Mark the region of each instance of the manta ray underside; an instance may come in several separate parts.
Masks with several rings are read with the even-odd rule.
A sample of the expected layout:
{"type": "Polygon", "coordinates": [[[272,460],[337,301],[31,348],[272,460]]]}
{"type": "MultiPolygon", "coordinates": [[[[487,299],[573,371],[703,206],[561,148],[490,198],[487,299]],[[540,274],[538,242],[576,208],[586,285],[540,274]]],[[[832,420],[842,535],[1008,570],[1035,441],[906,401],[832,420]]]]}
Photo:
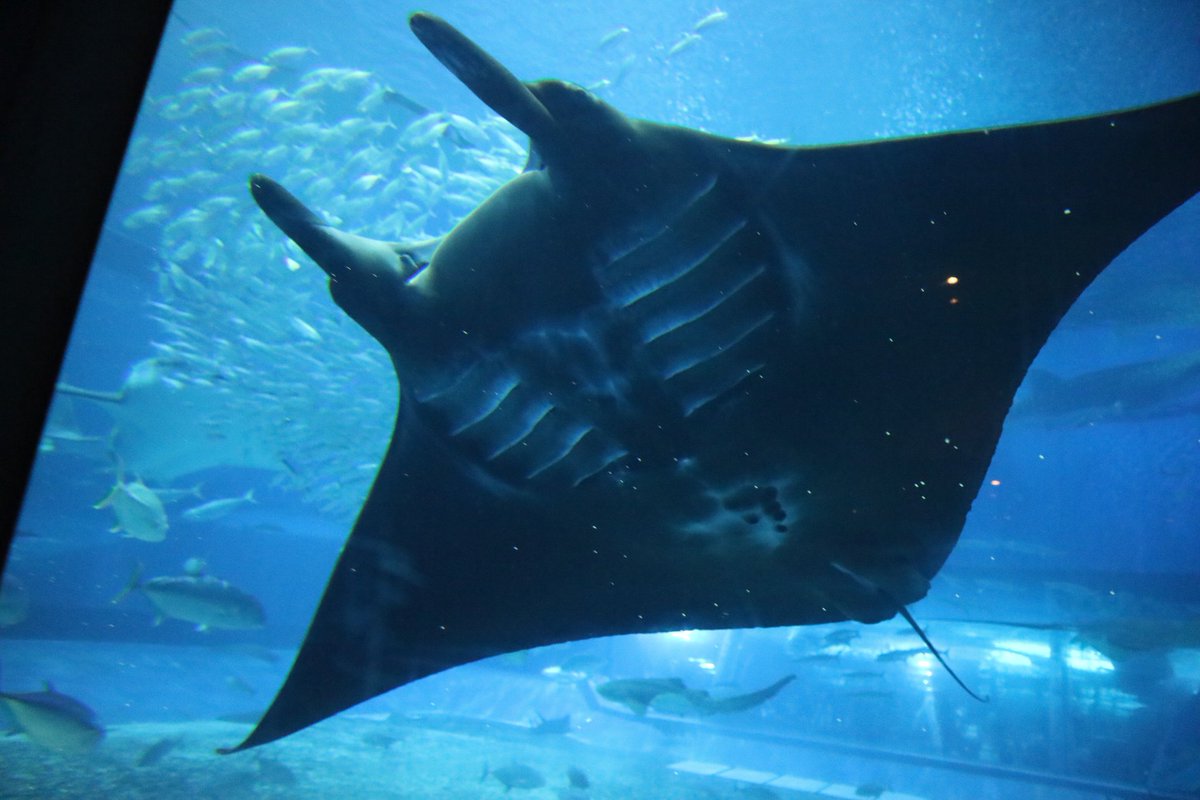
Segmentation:
{"type": "Polygon", "coordinates": [[[429,14],[415,14],[410,27],[429,50],[484,102],[531,138],[530,168],[497,191],[441,241],[428,264],[417,250],[336,231],[267,176],[252,176],[251,191],[264,213],[328,273],[334,300],[389,351],[402,389],[392,442],[284,687],[241,749],[278,739],[396,686],[487,656],[567,640],[639,632],[886,620],[920,598],[953,548],[991,457],[1011,400],[1033,357],[1074,299],[1119,252],[1200,188],[1200,96],[1081,119],[830,147],[771,147],[628,118],[578,87],[554,80],[522,83],[454,28],[429,14]]]}

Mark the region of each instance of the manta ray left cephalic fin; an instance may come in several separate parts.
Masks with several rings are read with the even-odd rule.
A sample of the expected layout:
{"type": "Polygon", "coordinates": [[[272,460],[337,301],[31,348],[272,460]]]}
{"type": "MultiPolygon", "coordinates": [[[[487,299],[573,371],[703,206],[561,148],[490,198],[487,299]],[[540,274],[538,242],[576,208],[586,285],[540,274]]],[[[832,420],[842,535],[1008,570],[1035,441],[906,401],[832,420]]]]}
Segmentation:
{"type": "Polygon", "coordinates": [[[887,620],[921,597],[953,548],[988,466],[1013,396],[1035,354],[1080,292],[1129,244],[1200,189],[1200,96],[1070,120],[824,147],[777,147],[629,118],[577,86],[552,80],[523,83],[447,22],[417,13],[410,26],[426,47],[483,101],[530,136],[537,158],[451,230],[428,259],[412,250],[336,232],[275,181],[256,174],[250,188],[261,209],[327,272],[334,300],[389,351],[402,386],[392,441],[285,684],[242,749],[280,738],[389,689],[479,658],[541,645],[612,634],[887,620]]]}

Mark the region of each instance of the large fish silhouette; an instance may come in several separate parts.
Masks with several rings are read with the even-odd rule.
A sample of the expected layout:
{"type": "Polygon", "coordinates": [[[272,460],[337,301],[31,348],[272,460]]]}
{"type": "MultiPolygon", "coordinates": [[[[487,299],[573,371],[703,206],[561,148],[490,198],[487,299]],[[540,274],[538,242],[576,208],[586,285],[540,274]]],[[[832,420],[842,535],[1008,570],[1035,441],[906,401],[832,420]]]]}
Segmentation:
{"type": "Polygon", "coordinates": [[[554,642],[633,632],[886,620],[923,596],[956,541],[994,450],[1010,401],[1035,354],[1075,298],[1119,252],[1200,188],[1200,96],[1082,119],[828,147],[781,147],[732,140],[629,118],[577,86],[554,80],[522,83],[466,37],[437,17],[415,13],[410,27],[427,48],[486,104],[531,137],[531,165],[455,226],[426,263],[415,250],[336,231],[267,176],[253,175],[250,190],[266,214],[328,273],[333,299],[390,352],[402,387],[392,442],[286,683],[241,749],[275,740],[393,687],[487,656],[554,642]]]}

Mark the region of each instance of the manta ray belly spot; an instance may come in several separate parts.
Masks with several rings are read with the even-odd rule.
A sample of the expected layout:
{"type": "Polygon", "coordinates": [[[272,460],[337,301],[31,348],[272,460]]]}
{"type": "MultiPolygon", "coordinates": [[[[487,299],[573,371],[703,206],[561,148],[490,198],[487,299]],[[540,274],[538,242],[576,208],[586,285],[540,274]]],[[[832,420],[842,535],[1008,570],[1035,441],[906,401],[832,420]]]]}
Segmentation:
{"type": "Polygon", "coordinates": [[[750,549],[758,549],[769,552],[783,545],[790,537],[803,537],[803,514],[804,500],[807,496],[798,479],[793,477],[786,480],[769,481],[765,480],[739,484],[727,490],[710,490],[708,494],[715,502],[709,510],[681,527],[680,533],[706,544],[715,551],[729,553],[750,549]]]}

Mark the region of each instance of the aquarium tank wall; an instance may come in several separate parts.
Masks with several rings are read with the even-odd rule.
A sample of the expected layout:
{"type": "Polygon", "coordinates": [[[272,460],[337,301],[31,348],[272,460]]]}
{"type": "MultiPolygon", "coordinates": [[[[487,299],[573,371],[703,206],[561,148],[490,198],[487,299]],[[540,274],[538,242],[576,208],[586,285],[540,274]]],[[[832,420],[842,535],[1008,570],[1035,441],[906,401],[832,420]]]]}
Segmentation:
{"type": "Polygon", "coordinates": [[[213,3],[180,2],[36,20],[10,49],[4,247],[17,266],[8,294],[6,425],[18,492],[0,593],[0,750],[5,797],[712,798],[716,799],[1200,798],[1200,153],[1200,6],[1189,2],[587,2],[213,3]],[[138,42],[158,44],[147,76],[135,56],[138,42]],[[87,275],[75,309],[70,269],[76,260],[87,275]]]}

